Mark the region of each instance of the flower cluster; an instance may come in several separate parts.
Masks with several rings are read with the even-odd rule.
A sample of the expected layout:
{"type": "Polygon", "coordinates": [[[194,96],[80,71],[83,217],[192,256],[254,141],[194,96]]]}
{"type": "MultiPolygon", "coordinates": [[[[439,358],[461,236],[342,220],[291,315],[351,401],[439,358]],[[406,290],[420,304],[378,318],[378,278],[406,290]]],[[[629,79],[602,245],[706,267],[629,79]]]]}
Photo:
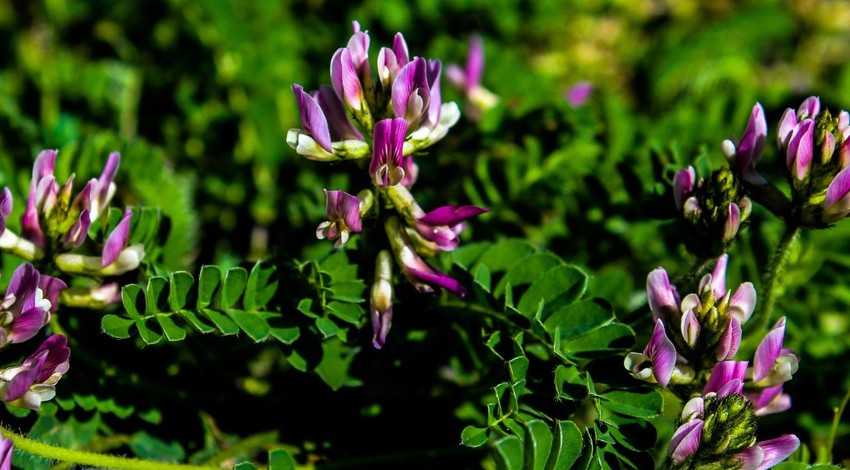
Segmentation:
{"type": "Polygon", "coordinates": [[[31,339],[49,322],[51,313],[55,311],[60,292],[67,287],[62,280],[53,277],[41,274],[29,263],[24,263],[17,268],[11,278],[3,300],[0,304],[0,348],[31,339]]]}
{"type": "MultiPolygon", "coordinates": [[[[317,227],[316,234],[319,239],[334,240],[337,248],[346,243],[351,234],[364,231],[364,217],[373,217],[384,230],[392,253],[403,274],[419,292],[433,294],[445,289],[462,297],[466,291],[458,281],[433,268],[422,258],[455,249],[466,220],[488,210],[473,206],[443,206],[426,213],[418,204],[410,191],[418,176],[418,168],[411,155],[442,138],[460,116],[456,103],[442,103],[440,89],[441,61],[410,56],[403,35],[396,34],[392,48],[381,48],[377,60],[377,74],[373,77],[368,55],[370,36],[355,22],[353,35],[345,48],[338,49],[331,60],[331,87],[323,86],[317,92],[307,93],[297,83],[293,88],[301,115],[302,129],[289,130],[287,141],[292,148],[309,159],[327,161],[364,158],[371,155],[368,171],[371,187],[353,195],[340,190],[325,190],[327,220],[317,227]]],[[[377,349],[383,346],[390,328],[393,311],[392,258],[389,251],[381,250],[376,258],[375,279],[371,292],[370,313],[373,329],[373,344],[377,349]]]]}
{"type": "Polygon", "coordinates": [[[55,396],[55,385],[69,369],[69,363],[70,351],[65,337],[61,335],[52,335],[43,342],[40,347],[19,366],[0,370],[0,394],[3,400],[10,405],[36,410],[40,408],[42,402],[51,399],[55,396]]]}
{"type": "Polygon", "coordinates": [[[673,181],[675,206],[682,216],[686,245],[689,251],[702,258],[712,258],[724,253],[735,238],[739,229],[747,220],[751,211],[750,199],[744,195],[741,186],[728,169],[721,169],[713,172],[709,180],[697,179],[694,167],[689,167],[676,173],[673,181]]]}
{"type": "Polygon", "coordinates": [[[301,115],[302,129],[291,129],[287,135],[287,143],[300,154],[309,159],[327,161],[368,158],[371,150],[387,144],[387,129],[383,129],[384,139],[378,140],[378,124],[388,119],[394,120],[392,126],[384,124],[393,133],[401,131],[399,146],[405,156],[425,148],[443,138],[460,117],[459,109],[454,102],[442,103],[440,91],[441,61],[409,56],[407,45],[401,33],[396,34],[392,48],[382,47],[377,56],[377,75],[373,76],[368,54],[370,39],[368,32],[361,31],[358,23],[354,21],[354,33],[346,47],[338,49],[332,58],[330,67],[332,87],[324,86],[309,94],[297,83],[292,86],[301,115]],[[403,129],[397,119],[404,120],[403,129]]]}
{"type": "Polygon", "coordinates": [[[783,384],[792,378],[798,367],[798,359],[793,352],[783,347],[785,319],[781,318],[765,336],[758,347],[751,368],[748,362],[733,360],[741,344],[742,328],[754,311],[757,293],[751,283],[743,283],[734,292],[726,289],[726,267],[729,255],[722,255],[711,273],[700,279],[698,293],[691,293],[680,299],[677,289],[670,282],[665,269],[659,268],[650,273],[647,280],[648,302],[655,321],[655,327],[650,341],[642,353],[630,353],[623,363],[634,377],[667,387],[684,399],[700,394],[688,402],[682,414],[681,423],[671,442],[668,457],[673,468],[700,468],[704,464],[750,468],[767,468],[784,459],[797,448],[799,442],[795,436],[788,436],[756,444],[755,434],[757,417],[786,410],[791,406],[790,397],[783,392],[783,384]]]}
{"type": "Polygon", "coordinates": [[[679,419],[680,424],[672,437],[667,453],[670,469],[710,468],[736,468],[758,470],[767,469],[786,459],[799,447],[800,441],[795,435],[787,435],[763,441],[756,441],[757,414],[752,403],[742,395],[742,380],[734,378],[717,387],[708,388],[701,396],[695,397],[686,403],[679,419]]]}
{"type": "Polygon", "coordinates": [[[29,261],[37,261],[49,256],[59,269],[67,273],[94,276],[107,276],[120,274],[135,269],[144,256],[144,247],[139,244],[128,246],[132,212],[127,209],[122,220],[109,235],[100,256],[86,256],[70,252],[85,243],[91,224],[104,214],[116,190],[113,180],[120,164],[120,155],[116,152],[111,154],[100,177],[89,181],[77,195],[72,198],[74,174],[61,187],[53,174],[57,154],[56,150],[44,150],[36,157],[26,208],[21,221],[21,236],[7,228],[7,219],[12,211],[13,202],[10,189],[4,188],[0,196],[0,249],[11,252],[29,261]]]}
{"type": "Polygon", "coordinates": [[[768,208],[798,226],[821,227],[834,223],[850,214],[850,124],[850,114],[846,111],[841,111],[836,118],[827,110],[822,110],[819,98],[810,96],[795,110],[790,108],[785,111],[779,123],[777,142],[780,151],[785,157],[785,174],[791,188],[791,202],[755,169],[762,155],[767,135],[767,127],[762,106],[757,103],[754,107],[742,140],[737,145],[728,139],[723,144],[723,151],[733,170],[742,178],[753,197],[768,208]]]}

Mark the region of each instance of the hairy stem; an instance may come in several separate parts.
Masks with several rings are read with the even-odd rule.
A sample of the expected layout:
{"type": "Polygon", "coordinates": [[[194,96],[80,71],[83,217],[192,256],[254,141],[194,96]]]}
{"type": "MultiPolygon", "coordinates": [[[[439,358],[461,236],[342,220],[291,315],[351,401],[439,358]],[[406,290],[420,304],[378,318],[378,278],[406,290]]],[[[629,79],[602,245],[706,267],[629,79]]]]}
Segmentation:
{"type": "Polygon", "coordinates": [[[750,320],[750,330],[753,334],[760,335],[761,332],[770,321],[775,300],[778,279],[787,260],[790,251],[790,247],[799,232],[799,227],[795,224],[787,225],[777,246],[771,258],[766,277],[761,299],[761,306],[750,320]]]}
{"type": "Polygon", "coordinates": [[[843,398],[839,407],[835,408],[835,413],[827,443],[827,451],[831,457],[841,417],[843,414],[850,400],[850,387],[849,385],[847,392],[843,398]]]}
{"type": "Polygon", "coordinates": [[[51,460],[80,465],[127,470],[195,470],[220,468],[215,466],[199,466],[184,464],[180,464],[115,456],[83,451],[74,450],[56,446],[33,440],[9,430],[6,426],[2,426],[1,430],[3,438],[11,439],[18,450],[51,460]]]}

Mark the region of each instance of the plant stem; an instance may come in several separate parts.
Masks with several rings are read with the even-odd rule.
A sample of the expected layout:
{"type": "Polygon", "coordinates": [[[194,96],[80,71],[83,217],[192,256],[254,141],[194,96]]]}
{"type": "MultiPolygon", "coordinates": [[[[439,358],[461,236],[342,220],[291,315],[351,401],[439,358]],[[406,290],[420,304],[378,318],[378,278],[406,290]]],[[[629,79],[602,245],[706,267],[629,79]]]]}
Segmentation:
{"type": "Polygon", "coordinates": [[[3,425],[0,429],[3,438],[11,439],[18,450],[51,460],[81,465],[127,470],[192,470],[217,469],[217,466],[199,466],[123,457],[69,449],[33,440],[12,431],[3,425]]]}
{"type": "Polygon", "coordinates": [[[840,419],[844,412],[850,400],[850,387],[849,385],[847,392],[843,398],[839,407],[835,409],[835,413],[827,443],[827,449],[830,456],[830,460],[832,460],[832,449],[833,449],[840,419]]]}
{"type": "Polygon", "coordinates": [[[753,334],[760,335],[762,331],[769,322],[771,317],[776,295],[777,281],[787,260],[790,251],[790,247],[799,232],[799,227],[795,224],[791,225],[787,225],[777,246],[771,258],[763,290],[763,294],[761,306],[750,320],[750,330],[753,334]]]}

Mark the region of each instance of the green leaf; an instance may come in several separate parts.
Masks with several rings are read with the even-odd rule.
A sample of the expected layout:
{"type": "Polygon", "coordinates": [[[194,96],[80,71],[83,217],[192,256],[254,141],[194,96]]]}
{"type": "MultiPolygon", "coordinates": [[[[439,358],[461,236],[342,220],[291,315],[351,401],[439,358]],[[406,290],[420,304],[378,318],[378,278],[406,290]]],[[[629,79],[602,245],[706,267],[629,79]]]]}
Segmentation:
{"type": "Polygon", "coordinates": [[[544,322],[550,314],[560,308],[577,300],[586,290],[588,279],[586,274],[575,266],[565,265],[550,269],[540,279],[533,283],[519,301],[517,309],[530,319],[536,314],[541,301],[545,302],[544,312],[540,319],[544,322]]]}
{"type": "Polygon", "coordinates": [[[224,335],[233,335],[239,333],[239,328],[237,324],[227,316],[217,311],[209,309],[204,309],[202,313],[207,316],[220,332],[224,335]]]}
{"type": "Polygon", "coordinates": [[[103,332],[114,338],[121,339],[126,339],[130,337],[130,328],[134,325],[135,321],[133,320],[121,317],[111,314],[106,314],[101,321],[101,327],[103,332]]]}
{"type": "Polygon", "coordinates": [[[178,271],[171,274],[171,279],[169,293],[169,304],[173,312],[180,310],[187,304],[189,294],[194,284],[194,278],[188,272],[182,271],[178,271]]]}
{"type": "Polygon", "coordinates": [[[268,323],[257,314],[234,309],[227,309],[226,313],[234,322],[237,326],[256,342],[264,341],[269,336],[271,329],[268,323]]]}
{"type": "Polygon", "coordinates": [[[135,455],[141,458],[169,462],[177,462],[182,461],[185,457],[185,453],[179,443],[175,442],[167,443],[142,431],[134,434],[129,440],[128,445],[135,455]]]}
{"type": "Polygon", "coordinates": [[[210,305],[217,289],[222,279],[221,271],[217,266],[207,265],[202,267],[199,278],[199,282],[197,306],[198,310],[205,308],[210,305]]]}
{"type": "Polygon", "coordinates": [[[526,451],[525,458],[526,466],[535,470],[545,470],[552,447],[553,441],[553,436],[549,427],[542,420],[534,419],[525,423],[526,429],[526,435],[525,439],[526,445],[526,451]]]}
{"type": "Polygon", "coordinates": [[[562,339],[570,339],[612,322],[615,318],[611,307],[606,303],[598,299],[584,300],[562,307],[550,315],[543,323],[547,332],[554,338],[556,329],[559,330],[562,339]]]}
{"type": "Polygon", "coordinates": [[[517,436],[508,436],[501,439],[495,443],[497,468],[507,470],[522,470],[524,466],[523,443],[517,436]]]}
{"type": "Polygon", "coordinates": [[[587,384],[576,366],[559,365],[555,371],[555,388],[559,397],[577,401],[583,400],[588,394],[587,384]]]}
{"type": "Polygon", "coordinates": [[[239,300],[245,290],[247,284],[248,272],[243,268],[237,267],[228,270],[225,276],[222,290],[221,291],[221,308],[226,309],[234,307],[239,300]]]}
{"type": "Polygon", "coordinates": [[[294,460],[290,453],[283,449],[277,449],[269,452],[269,456],[268,460],[269,464],[268,470],[295,470],[296,465],[294,460]]]}
{"type": "Polygon", "coordinates": [[[529,364],[528,357],[521,356],[513,359],[508,362],[509,372],[513,383],[519,382],[521,380],[525,379],[529,364]]]}
{"type": "Polygon", "coordinates": [[[165,288],[168,282],[164,277],[153,277],[148,280],[148,283],[145,292],[145,296],[146,304],[145,313],[156,313],[160,312],[160,305],[162,305],[164,301],[165,288]]]}
{"type": "Polygon", "coordinates": [[[186,338],[186,331],[182,328],[174,323],[171,317],[167,315],[159,314],[154,316],[155,317],[163,332],[169,341],[180,341],[186,338]]]}
{"type": "Polygon", "coordinates": [[[509,239],[493,245],[482,254],[480,258],[488,267],[491,273],[498,272],[504,272],[517,265],[518,261],[523,259],[535,252],[535,248],[525,240],[513,239],[509,239]]]}
{"type": "Polygon", "coordinates": [[[506,274],[499,283],[494,291],[494,295],[501,296],[508,284],[517,287],[533,283],[539,279],[548,271],[558,266],[564,265],[564,262],[558,257],[549,253],[534,253],[518,261],[506,274]]]}
{"type": "Polygon", "coordinates": [[[629,416],[648,419],[656,417],[661,413],[663,406],[663,400],[661,395],[657,390],[645,389],[622,390],[612,389],[602,393],[602,404],[606,409],[629,416]]]}
{"type": "Polygon", "coordinates": [[[473,447],[474,448],[482,446],[486,444],[488,440],[488,432],[489,428],[480,428],[473,426],[466,426],[461,433],[461,439],[463,444],[469,447],[473,447]]]}
{"type": "Polygon", "coordinates": [[[570,339],[562,338],[559,331],[555,338],[556,349],[564,355],[579,358],[592,358],[609,355],[613,353],[627,350],[634,345],[634,333],[629,326],[619,323],[612,323],[570,339]]]}
{"type": "Polygon", "coordinates": [[[582,434],[577,425],[571,421],[558,421],[555,430],[552,449],[546,469],[548,470],[569,469],[577,460],[582,451],[583,443],[582,434]]]}
{"type": "Polygon", "coordinates": [[[260,262],[255,264],[251,271],[247,284],[243,301],[244,308],[248,311],[255,311],[264,308],[269,301],[273,298],[277,289],[278,282],[274,277],[276,271],[275,267],[266,263],[260,262]]]}
{"type": "Polygon", "coordinates": [[[316,368],[316,372],[323,381],[334,390],[337,390],[348,383],[355,384],[353,380],[348,377],[348,370],[354,357],[340,339],[336,338],[332,338],[322,342],[322,357],[321,361],[316,368]]]}

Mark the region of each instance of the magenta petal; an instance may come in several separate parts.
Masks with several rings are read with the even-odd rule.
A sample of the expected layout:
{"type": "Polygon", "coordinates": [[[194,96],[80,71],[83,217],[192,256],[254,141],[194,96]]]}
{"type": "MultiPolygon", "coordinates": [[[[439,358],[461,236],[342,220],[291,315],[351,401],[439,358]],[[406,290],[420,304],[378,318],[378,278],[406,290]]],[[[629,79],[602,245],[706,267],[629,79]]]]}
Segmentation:
{"type": "Polygon", "coordinates": [[[440,60],[430,60],[427,64],[427,77],[430,94],[430,99],[427,114],[427,119],[421,124],[430,128],[436,127],[439,121],[442,105],[440,86],[440,80],[442,68],[442,64],[440,60]]]}
{"type": "Polygon", "coordinates": [[[6,227],[6,220],[11,213],[13,206],[13,200],[12,195],[10,191],[7,187],[4,187],[0,196],[0,235],[4,234],[6,227]]]}
{"type": "Polygon", "coordinates": [[[584,104],[589,99],[593,89],[593,85],[591,82],[583,81],[577,83],[568,89],[565,96],[570,105],[574,107],[578,107],[584,104]]]}
{"type": "Polygon", "coordinates": [[[713,369],[704,389],[702,393],[704,395],[711,392],[718,392],[728,382],[735,379],[743,381],[745,379],[748,361],[724,361],[716,364],[713,369]]]}
{"type": "Polygon", "coordinates": [[[466,289],[459,281],[444,274],[429,266],[423,262],[426,269],[421,269],[407,265],[404,270],[408,277],[415,286],[424,283],[433,287],[437,287],[445,289],[460,297],[464,297],[466,293],[466,289]]]}
{"type": "Polygon", "coordinates": [[[46,176],[54,174],[53,173],[58,152],[57,150],[44,150],[39,153],[34,162],[32,180],[36,183],[46,176]]]}
{"type": "Polygon", "coordinates": [[[409,111],[408,106],[411,95],[420,89],[428,91],[427,72],[427,65],[425,60],[419,57],[415,57],[414,59],[403,67],[394,81],[392,89],[392,103],[395,116],[399,118],[408,118],[409,111]]]}
{"type": "Polygon", "coordinates": [[[744,383],[741,379],[734,378],[724,384],[716,393],[718,397],[722,398],[727,396],[731,394],[741,394],[743,390],[744,383]]]}
{"type": "Polygon", "coordinates": [[[37,357],[42,351],[47,351],[47,355],[35,380],[36,383],[42,383],[50,377],[54,372],[58,371],[63,374],[68,371],[68,361],[70,357],[70,350],[67,346],[67,340],[64,335],[55,334],[47,338],[31,356],[27,360],[37,357]]]}
{"type": "Polygon", "coordinates": [[[757,294],[753,285],[749,282],[744,282],[739,287],[731,297],[727,308],[727,312],[738,320],[741,325],[745,324],[754,311],[757,300],[757,294]]]}
{"type": "Polygon", "coordinates": [[[799,448],[800,442],[798,438],[794,435],[785,435],[780,437],[756,443],[756,446],[764,450],[764,459],[758,469],[767,469],[786,459],[799,448]]]}
{"type": "Polygon", "coordinates": [[[648,276],[647,281],[647,288],[648,302],[651,310],[656,318],[667,319],[672,315],[670,314],[678,311],[677,305],[677,301],[665,270],[659,267],[651,272],[648,276]]]}
{"type": "Polygon", "coordinates": [[[48,320],[48,312],[45,311],[38,307],[33,307],[26,310],[12,321],[8,327],[11,332],[8,336],[10,342],[15,343],[20,343],[28,340],[35,336],[46,324],[48,320]]]}
{"type": "Polygon", "coordinates": [[[682,169],[677,171],[673,179],[674,199],[677,209],[682,210],[685,200],[692,194],[696,178],[695,170],[691,165],[686,169],[682,169]]]}
{"type": "Polygon", "coordinates": [[[801,117],[800,119],[813,118],[819,113],[820,105],[819,97],[811,96],[804,100],[798,109],[798,113],[801,117]]]}
{"type": "Polygon", "coordinates": [[[466,85],[467,91],[480,85],[481,80],[483,73],[485,59],[483,47],[483,39],[478,35],[473,35],[470,39],[469,51],[466,64],[466,85]]]}
{"type": "Polygon", "coordinates": [[[689,310],[682,316],[681,325],[680,324],[682,336],[687,344],[692,348],[696,346],[701,327],[693,310],[689,310]]]}
{"type": "Polygon", "coordinates": [[[728,263],[729,254],[724,254],[718,258],[717,262],[712,272],[711,283],[712,291],[715,299],[720,299],[724,297],[726,293],[726,271],[728,263]]]}
{"type": "Polygon", "coordinates": [[[65,282],[58,278],[43,274],[40,275],[38,287],[42,290],[44,298],[48,299],[51,303],[51,311],[55,311],[58,305],[58,298],[62,290],[68,288],[65,282]]]}
{"type": "Polygon", "coordinates": [[[738,164],[743,173],[749,173],[755,171],[755,167],[761,157],[766,140],[767,130],[767,126],[762,106],[758,102],[753,108],[747,126],[739,144],[736,149],[736,153],[738,164]]]}
{"type": "Polygon", "coordinates": [[[48,353],[45,350],[37,354],[30,356],[20,370],[10,381],[6,390],[4,401],[8,402],[16,400],[24,395],[34,383],[46,359],[48,353]]]}
{"type": "Polygon", "coordinates": [[[380,174],[385,166],[388,173],[392,173],[396,168],[400,168],[402,163],[403,146],[408,123],[403,117],[378,121],[374,126],[372,154],[369,171],[374,181],[380,182],[379,187],[385,188],[394,184],[391,177],[380,174]]]}
{"type": "Polygon", "coordinates": [[[737,234],[741,220],[741,212],[737,204],[731,202],[728,207],[726,221],[725,219],[724,228],[723,241],[729,242],[733,240],[737,234]]]}
{"type": "Polygon", "coordinates": [[[781,351],[784,338],[785,326],[785,317],[782,317],[761,342],[757,349],[754,360],[754,366],[753,381],[757,383],[769,375],[781,351]]]}
{"type": "Polygon", "coordinates": [[[813,143],[814,121],[811,119],[807,119],[798,124],[793,133],[788,147],[786,163],[793,176],[801,181],[808,173],[813,156],[813,143]]]}
{"type": "Polygon", "coordinates": [[[430,225],[443,225],[454,226],[472,217],[478,216],[483,213],[489,212],[489,209],[478,207],[473,205],[453,206],[448,205],[440,207],[431,211],[418,220],[430,225]]]}
{"type": "Polygon", "coordinates": [[[401,33],[397,33],[394,37],[393,47],[393,51],[395,55],[399,67],[405,66],[409,61],[409,54],[407,45],[405,39],[401,33]]]}
{"type": "Polygon", "coordinates": [[[840,171],[834,178],[828,187],[826,193],[824,204],[827,208],[835,204],[845,197],[850,191],[850,166],[840,171]]]}
{"type": "Polygon", "coordinates": [[[781,150],[785,151],[790,141],[791,136],[794,129],[798,123],[796,112],[789,107],[784,113],[780,121],[777,138],[778,144],[781,150]]]}
{"type": "Polygon", "coordinates": [[[757,416],[761,416],[784,411],[791,407],[791,400],[789,395],[783,393],[783,383],[775,386],[762,389],[757,392],[746,393],[746,398],[753,403],[755,410],[757,416]]]}
{"type": "Polygon", "coordinates": [[[11,470],[12,461],[13,441],[10,439],[0,439],[0,470],[11,470]]]}
{"type": "Polygon", "coordinates": [[[331,141],[352,140],[362,140],[363,136],[347,117],[345,111],[343,104],[332,88],[326,85],[322,85],[316,93],[315,98],[327,120],[330,133],[331,141]]]}
{"type": "Polygon", "coordinates": [[[373,337],[372,341],[373,345],[376,349],[381,349],[386,342],[386,339],[390,330],[393,312],[391,305],[386,311],[379,311],[374,306],[370,306],[373,331],[373,337]]]}
{"type": "Polygon", "coordinates": [[[121,161],[120,153],[116,152],[112,152],[109,156],[103,171],[98,181],[98,187],[101,193],[97,197],[105,197],[108,190],[109,186],[113,181],[117,173],[121,161]]]}
{"type": "Polygon", "coordinates": [[[699,449],[704,422],[700,419],[695,419],[680,426],[675,432],[668,448],[668,455],[674,464],[678,464],[686,460],[696,454],[699,449]]]}
{"type": "MultiPolygon", "coordinates": [[[[38,285],[40,275],[32,264],[28,263],[23,263],[16,268],[11,277],[7,289],[7,293],[13,293],[16,297],[15,305],[22,305],[33,296],[38,285]]],[[[10,310],[14,310],[13,306],[10,310]]]]}
{"type": "Polygon", "coordinates": [[[466,78],[465,71],[457,65],[453,64],[449,64],[446,69],[446,76],[450,83],[456,87],[465,90],[466,88],[466,78]]]}
{"type": "Polygon", "coordinates": [[[314,98],[304,91],[302,87],[297,84],[293,84],[292,89],[296,98],[300,113],[302,127],[313,136],[314,140],[325,150],[331,153],[333,152],[331,141],[330,131],[327,120],[318,102],[314,98]]]}
{"type": "Polygon", "coordinates": [[[666,387],[670,380],[677,360],[677,355],[675,347],[666,334],[663,322],[658,318],[651,339],[643,353],[652,360],[652,370],[656,380],[661,387],[666,387]]]}
{"type": "Polygon", "coordinates": [[[117,226],[113,229],[106,242],[102,252],[102,263],[103,267],[111,265],[118,257],[121,252],[127,245],[129,241],[130,229],[130,223],[132,215],[132,211],[127,209],[122,219],[117,226]]]}
{"type": "Polygon", "coordinates": [[[731,317],[718,342],[716,348],[716,359],[719,361],[724,361],[732,359],[738,351],[741,342],[742,330],[739,322],[736,317],[731,317]]]}
{"type": "Polygon", "coordinates": [[[370,42],[370,38],[368,34],[364,32],[357,31],[351,37],[347,45],[347,49],[350,53],[352,62],[360,77],[366,77],[371,71],[369,67],[368,56],[368,51],[370,42]]]}
{"type": "Polygon", "coordinates": [[[762,464],[765,459],[765,451],[757,445],[746,449],[734,455],[734,459],[740,464],[740,470],[756,470],[764,468],[762,464]]]}

